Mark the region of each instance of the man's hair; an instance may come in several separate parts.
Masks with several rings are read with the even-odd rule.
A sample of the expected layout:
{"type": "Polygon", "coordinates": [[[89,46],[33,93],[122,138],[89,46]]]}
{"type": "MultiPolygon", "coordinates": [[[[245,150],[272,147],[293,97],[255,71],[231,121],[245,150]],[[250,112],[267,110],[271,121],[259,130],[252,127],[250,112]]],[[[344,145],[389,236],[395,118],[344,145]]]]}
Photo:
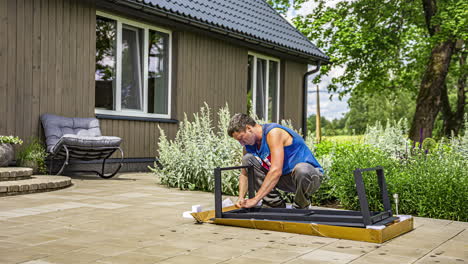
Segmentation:
{"type": "Polygon", "coordinates": [[[254,126],[257,124],[253,118],[252,118],[248,115],[241,113],[236,113],[231,119],[229,123],[228,129],[227,131],[229,136],[232,137],[234,132],[244,132],[246,128],[247,125],[254,126]]]}

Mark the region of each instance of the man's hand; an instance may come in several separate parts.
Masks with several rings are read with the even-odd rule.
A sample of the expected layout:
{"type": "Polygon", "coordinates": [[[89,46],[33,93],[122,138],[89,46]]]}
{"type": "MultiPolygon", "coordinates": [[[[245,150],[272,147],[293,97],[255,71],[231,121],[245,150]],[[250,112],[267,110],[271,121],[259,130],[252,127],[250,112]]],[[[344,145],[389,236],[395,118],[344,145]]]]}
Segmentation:
{"type": "Polygon", "coordinates": [[[244,200],[240,203],[240,207],[245,208],[249,208],[254,207],[258,204],[259,200],[255,198],[250,199],[244,200]]]}
{"type": "Polygon", "coordinates": [[[243,203],[245,200],[245,199],[240,197],[240,199],[239,197],[235,205],[237,208],[241,208],[243,203]]]}

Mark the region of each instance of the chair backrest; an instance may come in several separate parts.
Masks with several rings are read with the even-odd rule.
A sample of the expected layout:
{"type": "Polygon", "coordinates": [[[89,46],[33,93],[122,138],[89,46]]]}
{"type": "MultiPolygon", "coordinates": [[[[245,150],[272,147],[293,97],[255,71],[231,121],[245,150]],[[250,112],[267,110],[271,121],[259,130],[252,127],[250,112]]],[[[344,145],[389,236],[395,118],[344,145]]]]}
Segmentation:
{"type": "Polygon", "coordinates": [[[50,153],[51,150],[63,135],[68,134],[72,134],[80,136],[101,136],[101,132],[99,122],[99,120],[95,118],[72,118],[60,116],[49,114],[42,114],[41,117],[42,126],[43,126],[46,139],[47,149],[50,153]]]}

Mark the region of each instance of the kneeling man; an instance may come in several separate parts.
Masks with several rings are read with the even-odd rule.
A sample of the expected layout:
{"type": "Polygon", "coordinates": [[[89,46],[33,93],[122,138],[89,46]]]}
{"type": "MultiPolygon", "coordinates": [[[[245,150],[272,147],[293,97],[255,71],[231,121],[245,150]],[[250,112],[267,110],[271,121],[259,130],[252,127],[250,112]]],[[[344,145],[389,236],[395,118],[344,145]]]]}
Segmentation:
{"type": "Polygon", "coordinates": [[[307,209],[310,204],[310,197],[320,186],[323,173],[323,169],[315,158],[310,150],[306,145],[302,137],[292,130],[288,128],[275,123],[260,125],[255,122],[251,117],[245,114],[235,114],[230,121],[227,134],[237,140],[244,148],[243,166],[252,165],[254,168],[256,197],[249,199],[245,199],[248,187],[247,171],[243,169],[239,178],[239,196],[236,206],[246,208],[255,207],[261,199],[263,205],[267,207],[272,207],[285,208],[285,202],[281,199],[280,194],[277,189],[295,193],[294,203],[294,207],[300,209],[307,209]]]}

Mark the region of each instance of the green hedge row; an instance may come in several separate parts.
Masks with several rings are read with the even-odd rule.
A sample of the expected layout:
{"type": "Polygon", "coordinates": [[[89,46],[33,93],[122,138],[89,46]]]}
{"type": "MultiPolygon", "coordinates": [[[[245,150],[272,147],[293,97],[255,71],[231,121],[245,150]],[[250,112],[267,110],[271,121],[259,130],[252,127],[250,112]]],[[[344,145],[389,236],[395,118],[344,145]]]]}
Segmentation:
{"type": "MultiPolygon", "coordinates": [[[[330,148],[330,142],[317,145],[317,152],[323,156],[332,155],[331,167],[326,169],[327,173],[325,180],[318,193],[314,195],[314,199],[319,202],[337,199],[345,209],[359,210],[359,202],[354,182],[353,171],[357,168],[365,168],[383,166],[389,195],[397,193],[399,197],[399,214],[406,214],[463,221],[468,221],[467,201],[468,197],[468,162],[465,157],[446,145],[442,145],[438,148],[428,152],[416,148],[408,157],[395,159],[377,148],[368,145],[355,143],[347,143],[333,144],[330,148]]],[[[383,210],[375,172],[365,172],[363,176],[366,188],[366,192],[371,210],[383,210]]]]}

